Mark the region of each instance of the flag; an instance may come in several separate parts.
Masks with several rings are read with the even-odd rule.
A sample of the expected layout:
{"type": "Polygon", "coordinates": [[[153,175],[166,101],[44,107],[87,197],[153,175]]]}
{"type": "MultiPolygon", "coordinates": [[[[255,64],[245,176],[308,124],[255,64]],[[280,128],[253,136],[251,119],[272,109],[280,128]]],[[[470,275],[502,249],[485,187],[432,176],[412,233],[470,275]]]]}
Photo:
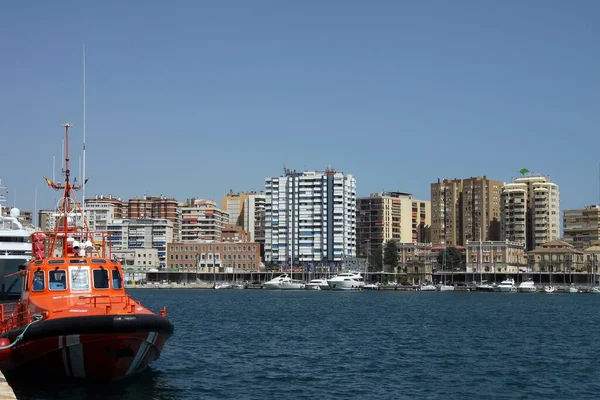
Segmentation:
{"type": "Polygon", "coordinates": [[[47,184],[51,187],[55,189],[59,189],[58,188],[52,181],[47,178],[44,177],[45,180],[47,184]]]}

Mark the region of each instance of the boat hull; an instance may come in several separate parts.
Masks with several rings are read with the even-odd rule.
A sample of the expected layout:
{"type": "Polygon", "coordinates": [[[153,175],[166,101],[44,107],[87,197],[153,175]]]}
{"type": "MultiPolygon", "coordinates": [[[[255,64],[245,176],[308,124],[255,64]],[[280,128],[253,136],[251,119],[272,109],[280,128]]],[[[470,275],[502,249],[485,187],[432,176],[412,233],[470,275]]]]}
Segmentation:
{"type": "MultiPolygon", "coordinates": [[[[35,371],[41,374],[58,378],[108,382],[122,379],[139,372],[146,368],[148,364],[158,359],[165,343],[173,331],[173,325],[162,316],[150,315],[120,315],[60,318],[38,322],[31,325],[20,342],[13,347],[9,357],[0,363],[0,367],[6,376],[18,379],[35,371]]],[[[20,327],[1,336],[9,338],[12,342],[24,330],[20,327]]]]}
{"type": "Polygon", "coordinates": [[[329,288],[332,290],[338,291],[343,290],[362,290],[364,286],[364,285],[359,282],[339,281],[328,281],[329,288]]]}
{"type": "Polygon", "coordinates": [[[497,288],[499,292],[515,292],[517,291],[517,287],[513,286],[498,286],[498,288],[497,288]]]}

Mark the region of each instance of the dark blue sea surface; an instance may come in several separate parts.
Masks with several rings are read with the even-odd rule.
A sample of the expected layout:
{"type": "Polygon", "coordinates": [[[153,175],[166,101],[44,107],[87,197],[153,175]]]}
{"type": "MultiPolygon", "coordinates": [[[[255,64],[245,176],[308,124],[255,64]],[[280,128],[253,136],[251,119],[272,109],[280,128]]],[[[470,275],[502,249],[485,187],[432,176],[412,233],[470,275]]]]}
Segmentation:
{"type": "Polygon", "coordinates": [[[600,296],[584,294],[547,294],[431,292],[370,292],[231,290],[130,290],[133,296],[155,312],[166,304],[169,318],[175,323],[175,332],[164,348],[161,358],[142,374],[112,385],[58,385],[15,384],[14,388],[19,399],[266,399],[346,399],[350,398],[373,399],[479,399],[596,399],[600,398],[600,296]]]}

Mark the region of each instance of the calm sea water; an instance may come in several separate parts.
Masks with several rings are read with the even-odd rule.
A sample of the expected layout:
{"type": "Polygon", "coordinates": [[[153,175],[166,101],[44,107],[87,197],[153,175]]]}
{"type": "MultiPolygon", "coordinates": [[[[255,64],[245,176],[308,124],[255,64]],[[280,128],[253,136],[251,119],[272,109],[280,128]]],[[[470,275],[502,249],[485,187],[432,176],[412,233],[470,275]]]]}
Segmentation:
{"type": "Polygon", "coordinates": [[[147,371],[121,383],[101,386],[20,384],[14,387],[19,399],[79,399],[83,398],[154,399],[271,399],[357,398],[380,399],[403,398],[450,399],[488,398],[503,399],[600,399],[600,296],[581,294],[505,294],[499,293],[363,292],[232,290],[134,290],[132,295],[154,311],[166,304],[170,318],[175,324],[175,333],[167,343],[160,359],[147,371]]]}

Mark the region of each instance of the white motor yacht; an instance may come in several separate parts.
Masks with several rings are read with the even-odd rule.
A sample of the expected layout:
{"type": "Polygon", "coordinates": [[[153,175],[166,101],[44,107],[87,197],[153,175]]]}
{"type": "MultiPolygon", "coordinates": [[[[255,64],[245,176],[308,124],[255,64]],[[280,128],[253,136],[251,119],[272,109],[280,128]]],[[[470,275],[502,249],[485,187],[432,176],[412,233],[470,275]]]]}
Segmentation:
{"type": "Polygon", "coordinates": [[[19,221],[20,217],[20,210],[16,208],[10,209],[9,216],[2,216],[2,204],[5,200],[3,188],[0,184],[0,190],[2,194],[0,196],[0,297],[17,297],[21,294],[22,284],[21,275],[15,273],[19,271],[19,266],[25,263],[31,259],[32,249],[30,239],[31,234],[37,230],[32,227],[25,226],[19,221]]]}
{"type": "Polygon", "coordinates": [[[567,293],[577,293],[579,292],[578,288],[572,284],[569,286],[565,287],[564,292],[567,293]]]}
{"type": "Polygon", "coordinates": [[[517,291],[521,293],[533,293],[537,291],[537,289],[534,283],[531,279],[528,279],[528,280],[521,282],[517,288],[517,291]]]}
{"type": "Polygon", "coordinates": [[[504,280],[497,286],[498,291],[501,292],[516,292],[517,290],[514,279],[510,278],[508,278],[504,280]]]}
{"type": "Polygon", "coordinates": [[[329,286],[326,279],[316,278],[318,279],[313,279],[308,282],[305,286],[305,289],[310,290],[329,290],[329,286]]]}
{"type": "Polygon", "coordinates": [[[478,284],[476,285],[475,290],[478,291],[490,292],[494,291],[495,287],[495,286],[489,283],[485,280],[483,280],[478,284]]]}
{"type": "Polygon", "coordinates": [[[363,287],[364,290],[378,290],[380,286],[381,285],[377,282],[378,283],[373,283],[365,284],[363,287]]]}
{"type": "Polygon", "coordinates": [[[333,290],[362,290],[364,286],[364,282],[363,278],[361,274],[356,272],[345,272],[337,275],[332,278],[327,280],[329,287],[333,290]]]}
{"type": "Polygon", "coordinates": [[[598,287],[592,287],[589,291],[589,293],[596,294],[600,294],[600,288],[598,287]]]}
{"type": "Polygon", "coordinates": [[[287,274],[283,274],[279,276],[272,279],[264,284],[264,288],[270,290],[295,290],[304,289],[305,284],[299,281],[292,280],[287,274]]]}

